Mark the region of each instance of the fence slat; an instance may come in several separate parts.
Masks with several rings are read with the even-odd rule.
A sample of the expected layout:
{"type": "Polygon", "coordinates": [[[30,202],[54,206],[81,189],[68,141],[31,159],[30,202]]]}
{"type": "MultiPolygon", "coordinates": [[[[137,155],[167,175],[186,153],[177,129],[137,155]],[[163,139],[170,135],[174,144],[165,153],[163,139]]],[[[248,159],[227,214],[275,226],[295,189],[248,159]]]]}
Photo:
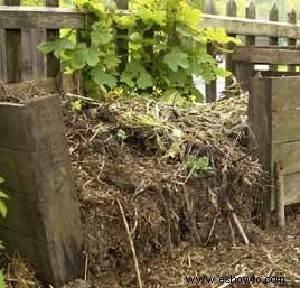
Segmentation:
{"type": "MultiPolygon", "coordinates": [[[[272,7],[269,14],[269,19],[272,21],[279,21],[279,10],[276,5],[276,3],[273,3],[272,7]]],[[[272,46],[278,46],[279,44],[279,39],[275,37],[271,37],[269,40],[269,44],[272,46]]],[[[270,65],[270,70],[273,71],[277,71],[278,69],[278,65],[270,65]]]]}
{"type": "Polygon", "coordinates": [[[21,73],[22,73],[21,77],[22,81],[35,80],[40,79],[41,80],[46,78],[46,57],[37,50],[37,45],[45,41],[46,39],[46,33],[45,29],[34,29],[26,28],[21,30],[21,37],[22,69],[21,73]]]}
{"type": "MultiPolygon", "coordinates": [[[[249,5],[250,6],[246,7],[245,14],[246,18],[251,19],[256,19],[256,4],[254,0],[251,0],[249,5]]],[[[255,37],[253,36],[246,36],[245,39],[245,45],[251,46],[255,45],[255,37]]]]}
{"type": "MultiPolygon", "coordinates": [[[[236,17],[237,15],[237,5],[235,0],[228,0],[226,4],[226,16],[232,17],[236,17]]],[[[228,54],[226,57],[226,70],[232,72],[234,75],[235,73],[235,68],[232,59],[232,54],[228,54]]],[[[230,50],[233,50],[235,46],[234,44],[229,44],[227,48],[230,50]]],[[[226,81],[226,85],[228,85],[232,84],[232,80],[229,78],[227,78],[226,81]]],[[[229,34],[229,36],[236,37],[236,35],[234,34],[229,34]]]]}
{"type": "MultiPolygon", "coordinates": [[[[205,90],[206,98],[206,102],[215,102],[217,99],[217,82],[212,80],[210,84],[205,84],[205,90]]],[[[215,8],[215,4],[214,0],[206,0],[204,6],[204,12],[208,14],[215,15],[217,14],[217,12],[215,8]]],[[[214,48],[212,44],[208,44],[207,47],[207,52],[212,55],[214,55],[214,48]]]]}
{"type": "MultiPolygon", "coordinates": [[[[119,39],[117,40],[116,41],[116,54],[121,57],[121,62],[119,67],[121,72],[125,67],[125,66],[128,61],[129,57],[128,58],[129,48],[129,42],[123,39],[119,39]]],[[[115,0],[117,9],[126,10],[130,9],[129,8],[129,0],[115,0]]],[[[121,36],[127,36],[129,31],[127,30],[129,29],[117,29],[116,33],[121,36]]]]}
{"type": "MultiPolygon", "coordinates": [[[[7,82],[9,83],[13,83],[20,82],[21,78],[20,68],[21,66],[21,33],[20,29],[8,29],[5,31],[6,45],[6,64],[3,65],[7,67],[7,82]]],[[[4,0],[4,5],[9,6],[20,6],[20,0],[4,0]]]]}
{"type": "Polygon", "coordinates": [[[0,81],[3,83],[7,83],[7,64],[6,45],[6,33],[5,29],[0,29],[0,44],[1,42],[0,49],[0,56],[1,54],[0,61],[0,81]]]}
{"type": "MultiPolygon", "coordinates": [[[[239,82],[240,84],[242,89],[245,90],[249,90],[249,87],[250,79],[252,76],[254,70],[254,66],[252,63],[248,62],[242,63],[244,62],[237,62],[235,65],[235,71],[238,84],[239,82]]],[[[246,18],[251,19],[256,19],[256,4],[254,0],[251,0],[248,7],[246,7],[245,12],[245,14],[246,18]]],[[[246,36],[245,39],[245,45],[248,46],[254,46],[255,44],[255,36],[246,36]]]]}
{"type": "MultiPolygon", "coordinates": [[[[297,24],[297,13],[293,8],[288,14],[288,19],[290,24],[294,25],[297,24]]],[[[288,39],[288,46],[296,46],[297,44],[297,39],[288,39]]],[[[297,68],[297,66],[295,65],[290,65],[288,68],[289,72],[296,72],[297,68]]]]}
{"type": "MultiPolygon", "coordinates": [[[[60,70],[60,63],[58,59],[57,60],[53,53],[51,53],[47,55],[47,72],[46,72],[48,77],[54,77],[58,75],[60,70]]],[[[49,41],[53,40],[59,37],[59,30],[57,29],[47,29],[46,32],[46,40],[49,41]]],[[[59,0],[45,0],[46,7],[59,7],[59,0]]]]}

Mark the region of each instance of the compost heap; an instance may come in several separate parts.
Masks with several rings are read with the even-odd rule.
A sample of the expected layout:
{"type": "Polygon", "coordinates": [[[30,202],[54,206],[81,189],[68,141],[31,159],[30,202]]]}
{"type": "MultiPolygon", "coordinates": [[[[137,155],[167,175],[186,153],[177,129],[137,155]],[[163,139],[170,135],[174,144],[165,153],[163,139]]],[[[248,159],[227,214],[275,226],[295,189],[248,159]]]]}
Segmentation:
{"type": "MultiPolygon", "coordinates": [[[[222,245],[235,246],[249,241],[249,234],[254,228],[253,222],[259,214],[261,200],[266,191],[265,186],[266,174],[257,162],[251,159],[249,151],[246,147],[247,115],[247,96],[243,95],[234,98],[212,104],[200,104],[190,108],[181,109],[175,106],[152,101],[137,100],[123,101],[106,104],[83,100],[79,112],[74,111],[78,103],[74,97],[64,97],[63,101],[68,139],[70,146],[78,192],[82,205],[86,234],[86,252],[88,250],[89,276],[94,279],[101,278],[106,272],[121,270],[133,271],[131,248],[128,239],[132,240],[138,261],[142,267],[146,267],[148,262],[162,253],[169,253],[178,247],[218,246],[222,245]],[[126,231],[127,223],[130,232],[126,231]]],[[[135,287],[134,277],[127,283],[122,283],[121,287],[135,287]]],[[[165,285],[153,287],[169,287],[165,285]]]]}

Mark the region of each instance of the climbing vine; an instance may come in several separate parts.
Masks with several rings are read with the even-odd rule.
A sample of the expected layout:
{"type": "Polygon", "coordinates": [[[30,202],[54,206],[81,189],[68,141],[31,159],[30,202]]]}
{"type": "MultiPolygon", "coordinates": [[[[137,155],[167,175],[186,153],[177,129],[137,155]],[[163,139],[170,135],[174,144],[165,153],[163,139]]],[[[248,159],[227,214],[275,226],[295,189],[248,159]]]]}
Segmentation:
{"type": "Polygon", "coordinates": [[[94,21],[86,26],[86,30],[80,34],[81,43],[75,43],[74,38],[75,31],[71,31],[61,38],[54,41],[45,43],[38,47],[44,53],[54,52],[55,57],[60,58],[66,73],[73,73],[79,70],[83,72],[85,88],[89,96],[98,97],[121,86],[126,90],[136,90],[140,92],[147,92],[160,91],[159,95],[176,91],[181,95],[187,96],[193,101],[201,101],[201,95],[197,90],[193,81],[193,76],[202,76],[204,80],[208,82],[214,80],[217,75],[227,77],[230,73],[219,67],[213,57],[207,53],[206,46],[210,43],[217,48],[227,52],[223,47],[230,42],[238,43],[237,39],[227,36],[224,28],[201,28],[199,24],[201,20],[201,11],[189,5],[187,0],[146,0],[132,1],[130,13],[120,13],[115,9],[114,2],[105,1],[77,0],[78,9],[82,9],[94,15],[94,21]],[[116,43],[127,46],[127,53],[116,53],[116,43]]]}

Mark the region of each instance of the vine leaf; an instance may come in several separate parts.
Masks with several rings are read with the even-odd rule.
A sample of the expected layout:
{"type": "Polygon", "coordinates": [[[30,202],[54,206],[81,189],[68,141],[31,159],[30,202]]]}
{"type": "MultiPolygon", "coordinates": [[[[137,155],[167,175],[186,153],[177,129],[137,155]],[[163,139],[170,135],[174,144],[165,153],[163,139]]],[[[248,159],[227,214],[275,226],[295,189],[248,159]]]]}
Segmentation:
{"type": "Polygon", "coordinates": [[[95,22],[92,27],[91,37],[92,41],[93,44],[97,46],[104,45],[106,45],[110,43],[113,37],[112,29],[106,26],[105,23],[101,22],[95,22]]]}
{"type": "Polygon", "coordinates": [[[177,72],[179,67],[186,69],[189,67],[188,54],[182,52],[179,48],[175,47],[176,48],[172,48],[170,52],[165,55],[163,59],[163,62],[168,65],[170,69],[174,72],[177,72]]]}
{"type": "Polygon", "coordinates": [[[104,72],[101,68],[97,67],[98,68],[94,68],[91,73],[93,80],[94,81],[96,85],[106,85],[112,88],[116,86],[116,78],[112,75],[104,72]]]}

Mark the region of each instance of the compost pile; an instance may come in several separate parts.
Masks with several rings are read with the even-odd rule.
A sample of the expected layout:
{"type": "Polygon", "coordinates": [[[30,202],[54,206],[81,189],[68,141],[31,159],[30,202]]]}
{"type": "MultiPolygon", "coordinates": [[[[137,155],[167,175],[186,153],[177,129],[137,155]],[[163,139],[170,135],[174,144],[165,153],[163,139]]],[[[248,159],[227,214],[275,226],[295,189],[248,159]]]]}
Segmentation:
{"type": "MultiPolygon", "coordinates": [[[[211,104],[203,104],[183,109],[170,105],[152,101],[135,100],[115,102],[106,104],[82,100],[79,110],[73,97],[64,97],[63,101],[68,139],[72,158],[79,197],[81,201],[86,232],[86,241],[90,274],[93,279],[101,278],[107,271],[133,270],[131,249],[129,238],[131,239],[138,259],[142,267],[162,253],[170,254],[172,250],[182,247],[216,247],[223,245],[230,247],[249,242],[249,236],[256,228],[253,224],[254,217],[259,217],[261,200],[266,191],[265,186],[267,176],[258,163],[250,158],[249,151],[245,146],[247,134],[247,96],[241,96],[211,104]]],[[[121,287],[133,287],[134,276],[128,283],[122,283],[121,287]]]]}

